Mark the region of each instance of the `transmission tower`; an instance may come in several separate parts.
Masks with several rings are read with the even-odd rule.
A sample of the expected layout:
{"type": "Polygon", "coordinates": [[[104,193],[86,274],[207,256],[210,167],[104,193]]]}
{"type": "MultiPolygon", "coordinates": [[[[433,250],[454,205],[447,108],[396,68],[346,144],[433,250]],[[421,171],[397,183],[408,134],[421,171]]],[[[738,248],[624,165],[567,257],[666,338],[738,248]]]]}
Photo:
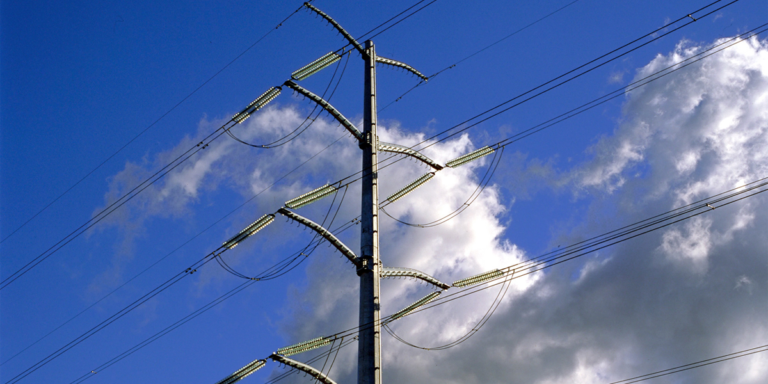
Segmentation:
{"type": "MultiPolygon", "coordinates": [[[[376,71],[377,63],[402,68],[427,82],[427,77],[407,64],[377,55],[372,40],[367,40],[364,47],[332,18],[309,3],[303,5],[330,23],[363,58],[365,65],[364,108],[363,130],[361,131],[328,102],[296,83],[314,74],[336,62],[346,53],[343,49],[329,53],[292,73],[291,78],[282,85],[310,99],[332,115],[357,141],[362,152],[362,186],[360,256],[356,254],[327,229],[292,211],[328,196],[337,191],[342,185],[326,185],[288,201],[274,214],[265,215],[223,244],[225,248],[232,248],[274,221],[277,213],[311,229],[341,252],[355,267],[360,280],[358,355],[358,384],[382,384],[381,346],[381,325],[403,317],[433,300],[443,291],[452,287],[422,272],[406,268],[384,268],[380,259],[378,167],[378,155],[380,151],[409,156],[431,167],[432,171],[411,182],[385,200],[390,203],[403,197],[428,181],[439,171],[446,167],[456,167],[492,153],[493,149],[485,147],[448,162],[443,166],[413,148],[378,141],[377,132],[376,71]],[[439,289],[381,321],[381,313],[380,277],[408,277],[422,280],[439,289]]],[[[335,339],[331,337],[321,337],[280,349],[267,358],[308,374],[323,383],[335,383],[327,375],[308,365],[287,357],[331,344],[335,339]]],[[[280,94],[282,87],[272,87],[231,119],[236,123],[241,123],[280,94]]],[[[216,384],[233,384],[265,366],[266,359],[257,359],[220,381],[216,384]]],[[[504,274],[499,269],[487,273],[454,282],[453,287],[463,287],[480,283],[504,274]]]]}

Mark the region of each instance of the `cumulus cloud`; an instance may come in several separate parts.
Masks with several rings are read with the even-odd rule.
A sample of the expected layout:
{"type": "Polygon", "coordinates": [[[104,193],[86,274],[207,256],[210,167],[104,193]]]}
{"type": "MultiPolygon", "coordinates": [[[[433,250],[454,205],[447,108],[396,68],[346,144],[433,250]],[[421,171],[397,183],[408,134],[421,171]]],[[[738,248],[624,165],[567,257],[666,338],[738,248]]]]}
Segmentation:
{"type": "MultiPolygon", "coordinates": [[[[442,352],[416,349],[384,336],[384,376],[387,381],[435,383],[579,383],[610,382],[764,344],[768,337],[768,303],[767,236],[766,198],[759,196],[691,220],[535,275],[517,279],[491,321],[467,342],[442,352]]],[[[556,174],[551,159],[524,160],[540,166],[541,174],[561,181],[518,190],[522,197],[536,200],[537,189],[548,188],[576,190],[575,199],[590,206],[585,221],[562,237],[579,238],[599,233],[595,218],[610,216],[618,227],[768,175],[768,44],[752,39],[627,95],[621,125],[588,150],[589,160],[556,174]]],[[[434,228],[412,228],[381,216],[382,260],[386,266],[415,268],[447,282],[521,261],[530,256],[504,234],[503,218],[514,213],[514,196],[505,196],[492,184],[461,216],[434,228]]],[[[227,187],[247,198],[277,181],[277,177],[305,161],[345,133],[332,120],[320,119],[298,139],[263,156],[230,140],[219,140],[178,172],[147,191],[113,224],[186,214],[199,201],[202,191],[227,187]]],[[[331,249],[323,248],[308,260],[306,281],[288,286],[289,306],[276,315],[286,340],[302,341],[357,326],[358,280],[353,268],[331,249]]],[[[459,207],[478,185],[478,174],[488,163],[487,159],[440,172],[431,182],[387,208],[387,213],[400,220],[417,223],[431,222],[459,207]]],[[[498,287],[409,317],[392,324],[397,333],[412,343],[429,347],[448,343],[471,329],[493,301],[498,287]]],[[[310,162],[296,177],[284,180],[257,198],[258,212],[273,212],[289,196],[294,196],[358,171],[361,161],[357,147],[348,136],[310,162]]],[[[760,383],[768,379],[768,364],[758,355],[688,372],[688,383],[760,383]]],[[[297,108],[276,106],[257,114],[236,131],[244,140],[263,142],[291,131],[304,118],[297,108]]],[[[139,164],[127,164],[125,170],[113,178],[107,202],[157,164],[163,164],[221,122],[203,121],[197,136],[186,139],[176,149],[139,164]]],[[[393,313],[428,293],[430,288],[413,280],[382,281],[383,315],[393,313]]],[[[421,164],[402,161],[380,172],[382,198],[428,171],[421,164]]],[[[673,52],[659,55],[635,74],[637,79],[696,53],[704,47],[682,41],[673,52]]],[[[467,135],[429,148],[426,153],[441,163],[476,148],[467,135]]],[[[354,382],[356,374],[355,345],[340,353],[332,377],[339,382],[354,382]]],[[[392,123],[382,122],[380,139],[409,146],[424,138],[392,123]]],[[[353,185],[338,216],[345,219],[356,216],[360,202],[353,185]]],[[[353,249],[358,249],[358,227],[339,236],[353,249]]],[[[322,208],[309,208],[301,213],[313,219],[322,218],[322,208]]]]}
{"type": "MultiPolygon", "coordinates": [[[[536,280],[526,292],[512,300],[473,340],[445,352],[403,351],[399,355],[420,356],[411,363],[387,367],[390,380],[418,382],[606,383],[765,344],[768,331],[764,318],[768,315],[765,229],[768,222],[765,197],[758,196],[729,207],[718,208],[703,216],[602,251],[586,259],[558,266],[536,280]]],[[[621,125],[586,151],[591,158],[558,176],[566,189],[574,191],[576,199],[589,205],[586,221],[566,234],[554,234],[574,239],[602,233],[606,217],[618,227],[768,176],[768,44],[753,39],[627,95],[621,125]]],[[[764,356],[753,356],[657,380],[661,382],[730,383],[758,383],[768,379],[768,366],[764,356]]],[[[684,41],[672,52],[658,56],[636,73],[638,79],[706,48],[684,41]]]]}
{"type": "MultiPolygon", "coordinates": [[[[732,206],[715,209],[702,217],[685,222],[560,266],[526,281],[514,281],[515,292],[507,297],[491,321],[469,341],[444,351],[424,351],[384,337],[384,376],[387,381],[435,383],[600,383],[611,382],[764,344],[768,337],[766,245],[766,198],[758,196],[732,206]]],[[[562,185],[575,191],[575,199],[589,205],[590,216],[570,233],[553,235],[578,239],[601,232],[607,216],[617,227],[768,176],[768,45],[753,39],[627,95],[622,124],[587,151],[591,159],[564,171],[562,185]]],[[[398,260],[392,264],[418,268],[446,280],[512,263],[527,256],[514,243],[514,237],[503,239],[500,217],[514,212],[493,188],[464,215],[440,228],[411,229],[383,220],[384,260],[398,260]]],[[[355,278],[329,283],[324,272],[310,279],[309,287],[293,291],[301,298],[303,317],[291,310],[285,319],[292,326],[284,329],[298,341],[337,330],[341,319],[347,319],[345,325],[356,325],[355,278]],[[336,311],[312,310],[321,307],[334,307],[336,311]]],[[[493,299],[488,295],[461,300],[413,316],[393,325],[398,335],[415,344],[428,347],[447,343],[471,328],[493,299]]],[[[463,195],[461,183],[474,180],[470,168],[466,176],[459,172],[435,181],[389,211],[397,218],[421,223],[440,216],[435,212],[463,195]]],[[[759,383],[768,379],[768,363],[758,354],[659,380],[705,383],[759,383]]],[[[423,287],[395,282],[384,285],[385,315],[425,294],[423,287]]],[[[685,40],[672,52],[658,56],[635,74],[638,79],[704,49],[685,40]]],[[[354,382],[354,348],[350,348],[335,376],[340,382],[354,382]]],[[[548,164],[552,159],[530,159],[534,164],[548,164]]],[[[417,171],[404,177],[405,181],[417,177],[417,171]]],[[[344,271],[327,272],[340,276],[344,271]]]]}

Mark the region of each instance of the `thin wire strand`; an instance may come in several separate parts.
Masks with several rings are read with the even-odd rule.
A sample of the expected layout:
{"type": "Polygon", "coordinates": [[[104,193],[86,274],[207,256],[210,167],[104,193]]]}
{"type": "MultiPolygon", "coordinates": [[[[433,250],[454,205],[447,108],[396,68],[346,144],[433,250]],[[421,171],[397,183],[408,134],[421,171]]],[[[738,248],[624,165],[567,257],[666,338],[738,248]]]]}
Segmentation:
{"type": "MultiPolygon", "coordinates": [[[[513,32],[496,41],[448,66],[428,77],[429,81],[442,73],[457,66],[459,64],[485,51],[490,48],[515,35],[550,17],[581,0],[575,0],[544,16],[513,32]]],[[[419,87],[426,84],[428,84],[422,80],[414,86],[379,110],[378,109],[379,114],[393,104],[399,101],[409,93],[419,87]]]]}
{"type": "Polygon", "coordinates": [[[113,294],[148,271],[204,233],[210,230],[216,225],[242,208],[253,201],[253,200],[296,171],[340,141],[347,135],[342,135],[296,167],[273,182],[241,204],[189,239],[177,247],[131,278],[123,284],[113,290],[80,312],[33,343],[29,345],[1,364],[6,363],[41,341],[97,304],[113,294]]]}
{"type": "Polygon", "coordinates": [[[1,244],[42,213],[86,179],[117,155],[141,136],[158,123],[206,85],[249,51],[282,25],[303,8],[303,4],[284,19],[273,29],[271,29],[210,77],[172,107],[117,150],[75,183],[49,203],[0,241],[1,244]]]}
{"type": "Polygon", "coordinates": [[[768,345],[763,345],[761,346],[752,348],[728,354],[683,365],[643,375],[610,383],[611,384],[629,384],[647,380],[658,377],[680,372],[700,367],[754,354],[768,351],[768,345]]]}
{"type": "MultiPolygon", "coordinates": [[[[594,246],[590,249],[579,253],[572,252],[557,258],[560,260],[550,260],[545,263],[527,267],[528,272],[520,273],[523,269],[515,268],[513,276],[508,279],[513,280],[550,268],[568,261],[646,234],[712,211],[714,210],[705,203],[697,207],[693,210],[689,210],[687,215],[676,215],[670,218],[665,222],[650,228],[646,226],[638,229],[615,241],[607,240],[603,241],[599,247],[594,246]]],[[[470,287],[452,294],[439,297],[429,304],[414,310],[410,314],[416,313],[436,307],[469,295],[491,288],[502,283],[497,281],[505,278],[501,277],[489,281],[481,287],[470,287]]],[[[714,208],[719,208],[739,202],[767,191],[768,189],[753,192],[759,188],[768,186],[768,181],[738,192],[723,196],[725,191],[711,197],[719,197],[709,202],[719,204],[714,208]]],[[[350,329],[337,333],[332,337],[348,336],[361,329],[373,326],[374,322],[359,325],[350,329]]],[[[379,324],[389,320],[391,315],[380,319],[379,324]]],[[[513,266],[502,268],[500,270],[512,270],[513,266]]]]}
{"type": "Polygon", "coordinates": [[[407,222],[394,217],[388,213],[384,208],[390,204],[385,204],[379,208],[390,218],[404,225],[420,228],[425,228],[434,227],[445,223],[456,217],[472,205],[489,184],[501,160],[503,153],[503,147],[500,151],[494,152],[494,156],[489,165],[483,177],[473,192],[458,208],[446,215],[440,218],[427,223],[419,224],[407,222]]]}
{"type": "MultiPolygon", "coordinates": [[[[313,125],[322,112],[322,108],[313,119],[312,116],[318,110],[319,106],[316,103],[312,110],[307,116],[302,123],[289,133],[279,139],[266,144],[253,144],[237,137],[229,128],[226,132],[230,137],[240,143],[254,148],[265,149],[271,149],[279,147],[292,142],[313,125]],[[309,121],[306,127],[303,126],[309,121]]],[[[329,103],[337,89],[346,70],[351,55],[347,52],[342,54],[347,56],[347,60],[332,93],[328,98],[329,103]]],[[[336,77],[338,70],[341,65],[341,59],[336,66],[332,76],[329,82],[321,96],[321,98],[325,98],[326,93],[327,93],[336,77]]]]}
{"type": "MultiPolygon", "coordinates": [[[[683,20],[689,19],[689,15],[693,15],[723,0],[717,0],[709,4],[636,39],[573,69],[531,89],[507,100],[499,104],[434,135],[408,148],[413,149],[423,144],[431,141],[431,144],[424,146],[422,150],[463,132],[481,123],[561,86],[634,51],[693,23],[693,21],[659,35],[654,35],[683,20]],[[508,107],[503,110],[450,134],[435,141],[439,137],[448,133],[476,119],[520,98],[583,68],[646,38],[653,37],[652,39],[586,70],[558,83],[508,107]]],[[[729,3],[701,16],[698,16],[697,20],[704,18],[740,0],[734,0],[729,3]]],[[[342,181],[353,177],[359,174],[365,175],[371,169],[364,169],[342,179],[342,181]]],[[[379,165],[392,159],[397,155],[393,155],[379,161],[379,165]]],[[[381,169],[400,161],[400,159],[379,167],[381,169]]],[[[362,175],[353,181],[362,179],[362,175]]]]}

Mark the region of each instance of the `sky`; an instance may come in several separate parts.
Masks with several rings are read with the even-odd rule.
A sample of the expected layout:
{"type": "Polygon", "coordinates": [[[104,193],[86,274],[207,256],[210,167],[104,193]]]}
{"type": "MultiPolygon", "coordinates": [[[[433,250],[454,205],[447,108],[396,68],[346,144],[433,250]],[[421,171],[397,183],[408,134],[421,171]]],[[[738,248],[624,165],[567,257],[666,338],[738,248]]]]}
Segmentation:
{"type": "MultiPolygon", "coordinates": [[[[246,282],[215,263],[195,264],[250,223],[309,190],[347,178],[361,169],[360,148],[327,112],[289,143],[272,149],[249,147],[224,134],[77,237],[67,236],[214,131],[270,87],[282,84],[294,70],[347,43],[332,27],[294,1],[232,2],[5,1],[0,5],[0,279],[6,282],[33,260],[43,260],[0,290],[0,381],[11,382],[41,361],[46,363],[18,382],[70,383],[85,377],[89,383],[216,382],[252,361],[293,343],[338,334],[357,326],[358,280],[351,263],[324,242],[282,277],[257,282],[145,346],[141,343],[246,282]],[[174,283],[118,319],[112,316],[166,282],[174,283]],[[107,367],[103,366],[128,350],[135,352],[107,367]]],[[[420,82],[412,74],[379,64],[377,71],[380,140],[411,146],[450,128],[468,128],[455,136],[432,142],[423,152],[441,164],[473,150],[496,143],[616,90],[618,97],[516,142],[476,162],[438,172],[430,182],[388,207],[381,217],[381,256],[384,266],[414,268],[447,282],[515,264],[768,177],[768,41],[764,34],[744,40],[729,40],[768,22],[768,1],[741,0],[703,17],[708,1],[604,0],[469,3],[452,0],[426,1],[388,22],[417,1],[343,3],[318,0],[312,2],[357,37],[384,23],[374,38],[377,54],[409,64],[432,79],[402,96],[420,82]],[[640,43],[659,38],[591,71],[476,125],[469,119],[656,30],[640,43]],[[717,46],[730,47],[634,90],[622,88],[717,46]],[[437,226],[419,228],[400,223],[428,223],[448,215],[474,196],[489,169],[495,170],[487,185],[461,214],[437,226]]],[[[756,194],[667,226],[529,274],[518,272],[505,285],[484,284],[477,293],[426,309],[391,323],[391,330],[417,349],[383,332],[383,379],[388,382],[459,383],[609,383],[768,344],[768,239],[767,194],[756,194]],[[471,332],[493,307],[491,318],[465,342],[444,350],[434,350],[471,332]]],[[[313,233],[278,216],[275,222],[221,257],[237,272],[251,277],[307,247],[313,233]]],[[[326,99],[360,128],[363,115],[363,62],[355,52],[299,84],[326,99]]],[[[261,145],[285,136],[312,115],[314,104],[285,88],[278,98],[231,131],[245,142],[261,145]]],[[[768,381],[768,355],[764,352],[649,380],[653,383],[763,383],[768,381]]],[[[351,227],[336,236],[358,253],[359,182],[296,212],[332,229],[351,227]]],[[[382,279],[382,313],[388,316],[433,291],[428,285],[407,279],[382,279]]],[[[356,342],[313,364],[341,384],[356,381],[356,342]]],[[[379,176],[382,199],[430,170],[408,159],[382,169],[379,176]]],[[[267,382],[286,371],[273,362],[242,382],[267,382]]],[[[293,356],[301,362],[328,351],[327,347],[293,356]]],[[[310,382],[303,374],[289,376],[281,382],[310,382]]]]}

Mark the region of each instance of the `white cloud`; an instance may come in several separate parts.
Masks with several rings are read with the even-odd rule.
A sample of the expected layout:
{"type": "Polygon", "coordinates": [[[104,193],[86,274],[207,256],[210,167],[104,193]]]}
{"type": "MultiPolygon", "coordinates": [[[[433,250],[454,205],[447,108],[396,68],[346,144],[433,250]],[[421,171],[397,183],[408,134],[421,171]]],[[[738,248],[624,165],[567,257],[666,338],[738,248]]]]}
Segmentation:
{"type": "MultiPolygon", "coordinates": [[[[472,339],[446,351],[423,351],[384,337],[384,378],[392,382],[488,383],[493,382],[548,383],[585,383],[614,381],[763,344],[768,331],[766,248],[766,198],[759,196],[733,206],[716,209],[704,217],[605,250],[588,262],[568,262],[542,274],[517,279],[495,316],[472,339]]],[[[567,237],[595,235],[591,220],[606,213],[622,218],[617,227],[768,175],[768,46],[753,39],[627,95],[622,125],[590,149],[591,159],[570,169],[561,178],[581,196],[591,195],[591,216],[567,237]]],[[[523,260],[527,253],[505,237],[501,216],[515,212],[492,185],[461,216],[435,228],[409,228],[381,216],[382,259],[385,265],[419,269],[447,282],[523,260]]],[[[263,189],[344,133],[331,121],[320,119],[293,143],[265,153],[221,139],[177,173],[146,192],[124,216],[114,218],[114,223],[153,217],[174,217],[198,202],[203,190],[226,186],[247,197],[263,189]]],[[[358,285],[354,269],[331,249],[323,248],[309,259],[307,281],[288,288],[291,305],[281,313],[280,329],[291,341],[301,341],[356,326],[358,285]]],[[[386,210],[400,220],[420,223],[432,221],[460,206],[476,187],[478,172],[489,160],[439,172],[433,180],[386,210]]],[[[473,326],[488,308],[498,287],[392,323],[399,335],[416,344],[432,346],[451,341],[473,326]]],[[[290,178],[257,198],[258,212],[272,212],[286,199],[358,171],[361,160],[357,147],[349,137],[311,161],[295,178],[290,178]]],[[[758,355],[688,372],[691,383],[761,383],[768,377],[768,362],[758,355]]],[[[235,131],[248,141],[262,142],[290,131],[303,119],[293,107],[270,107],[235,131]]],[[[127,164],[125,170],[114,178],[108,200],[155,165],[163,163],[210,130],[218,122],[202,122],[199,134],[145,164],[127,164]]],[[[429,288],[412,281],[383,281],[383,313],[390,314],[428,293],[429,288]]],[[[403,161],[380,172],[382,198],[426,172],[422,164],[403,161]]],[[[674,52],[658,56],[637,72],[639,78],[703,49],[683,41],[674,52]]],[[[441,162],[475,148],[466,135],[431,147],[426,153],[441,162]]],[[[331,376],[339,382],[355,381],[355,345],[342,352],[331,376]]],[[[381,140],[410,145],[424,138],[396,127],[380,127],[381,140]]],[[[360,203],[353,186],[338,217],[354,217],[360,203]]],[[[353,249],[357,249],[357,227],[340,237],[353,249]]],[[[313,219],[324,213],[317,207],[300,212],[313,219]]],[[[543,166],[542,174],[555,175],[551,168],[543,166]]],[[[551,164],[551,160],[532,160],[536,164],[551,164]]]]}

